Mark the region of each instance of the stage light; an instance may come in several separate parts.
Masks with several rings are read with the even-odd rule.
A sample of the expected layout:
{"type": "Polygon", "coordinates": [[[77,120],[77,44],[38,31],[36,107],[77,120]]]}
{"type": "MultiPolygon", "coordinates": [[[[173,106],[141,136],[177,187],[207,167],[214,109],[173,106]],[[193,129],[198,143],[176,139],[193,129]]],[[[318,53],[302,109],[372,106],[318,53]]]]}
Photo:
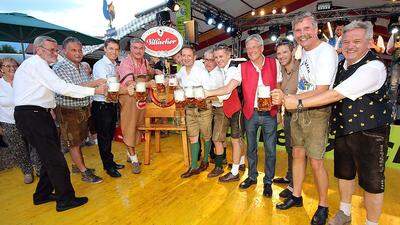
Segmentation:
{"type": "Polygon", "coordinates": [[[272,11],[272,14],[276,14],[277,12],[277,8],[274,7],[272,11]]]}
{"type": "Polygon", "coordinates": [[[213,25],[215,22],[215,16],[210,12],[212,11],[206,11],[204,14],[204,16],[208,25],[213,25]]]}
{"type": "Polygon", "coordinates": [[[278,38],[276,34],[272,34],[270,38],[271,40],[271,41],[275,42],[278,38]]]}
{"type": "Polygon", "coordinates": [[[281,11],[284,15],[287,11],[287,8],[284,6],[281,11]]]}
{"type": "Polygon", "coordinates": [[[260,14],[260,16],[264,16],[265,14],[265,10],[263,9],[261,9],[260,14]]]}
{"type": "Polygon", "coordinates": [[[269,28],[270,37],[271,41],[275,42],[278,38],[280,34],[280,27],[278,26],[273,26],[269,28]]]}
{"type": "Polygon", "coordinates": [[[254,16],[256,15],[256,11],[254,9],[251,11],[251,15],[254,16]]]}
{"type": "Polygon", "coordinates": [[[224,26],[223,22],[220,16],[218,16],[215,20],[217,28],[220,29],[222,29],[224,26]]]}
{"type": "Polygon", "coordinates": [[[399,26],[393,26],[390,32],[392,33],[390,34],[395,34],[399,32],[399,26]]]}
{"type": "Polygon", "coordinates": [[[178,4],[176,0],[168,0],[167,5],[167,7],[171,9],[172,11],[176,12],[180,9],[180,5],[178,4]]]}
{"type": "Polygon", "coordinates": [[[293,32],[289,31],[291,32],[287,32],[286,38],[291,41],[293,42],[294,41],[294,37],[293,32]]]}
{"type": "Polygon", "coordinates": [[[225,29],[225,30],[227,33],[231,33],[233,30],[233,26],[230,22],[226,22],[224,23],[225,29]]]}

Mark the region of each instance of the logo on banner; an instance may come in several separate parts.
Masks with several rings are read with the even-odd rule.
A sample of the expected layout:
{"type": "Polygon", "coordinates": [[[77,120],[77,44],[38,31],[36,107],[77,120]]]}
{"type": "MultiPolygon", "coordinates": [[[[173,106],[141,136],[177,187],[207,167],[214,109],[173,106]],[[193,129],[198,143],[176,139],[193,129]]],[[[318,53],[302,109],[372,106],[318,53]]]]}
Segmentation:
{"type": "Polygon", "coordinates": [[[170,27],[164,26],[160,26],[158,27],[154,27],[146,31],[142,36],[142,40],[144,40],[146,48],[145,50],[147,54],[156,57],[167,57],[172,56],[179,52],[183,45],[183,39],[180,33],[176,30],[170,27]]]}

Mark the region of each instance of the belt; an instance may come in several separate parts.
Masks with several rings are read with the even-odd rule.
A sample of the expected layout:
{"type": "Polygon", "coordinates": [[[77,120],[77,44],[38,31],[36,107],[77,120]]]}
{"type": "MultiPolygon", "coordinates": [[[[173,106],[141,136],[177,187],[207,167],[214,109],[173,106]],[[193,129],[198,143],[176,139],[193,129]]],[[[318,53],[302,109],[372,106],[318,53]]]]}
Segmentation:
{"type": "Polygon", "coordinates": [[[23,105],[19,106],[15,106],[15,111],[25,111],[23,110],[33,111],[50,112],[51,110],[51,108],[44,108],[39,106],[31,105],[23,105]]]}
{"type": "Polygon", "coordinates": [[[270,115],[270,111],[262,111],[257,109],[259,108],[254,108],[254,111],[258,113],[260,115],[270,115]]]}
{"type": "Polygon", "coordinates": [[[107,106],[114,106],[118,104],[116,103],[109,103],[101,101],[93,101],[92,104],[97,104],[107,106]]]}
{"type": "Polygon", "coordinates": [[[75,110],[87,110],[88,108],[88,106],[79,107],[75,107],[61,106],[57,106],[62,109],[75,110]]]}

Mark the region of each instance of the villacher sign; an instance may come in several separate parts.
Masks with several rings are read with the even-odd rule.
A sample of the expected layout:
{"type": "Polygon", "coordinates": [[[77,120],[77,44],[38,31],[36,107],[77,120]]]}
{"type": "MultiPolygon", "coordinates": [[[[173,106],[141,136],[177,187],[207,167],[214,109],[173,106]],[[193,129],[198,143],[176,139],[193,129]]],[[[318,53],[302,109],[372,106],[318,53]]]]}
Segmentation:
{"type": "Polygon", "coordinates": [[[169,57],[174,55],[179,52],[183,45],[183,39],[179,32],[174,29],[170,27],[164,26],[160,26],[158,27],[154,27],[146,31],[142,36],[142,40],[144,40],[146,49],[146,53],[152,56],[157,57],[169,57]]]}

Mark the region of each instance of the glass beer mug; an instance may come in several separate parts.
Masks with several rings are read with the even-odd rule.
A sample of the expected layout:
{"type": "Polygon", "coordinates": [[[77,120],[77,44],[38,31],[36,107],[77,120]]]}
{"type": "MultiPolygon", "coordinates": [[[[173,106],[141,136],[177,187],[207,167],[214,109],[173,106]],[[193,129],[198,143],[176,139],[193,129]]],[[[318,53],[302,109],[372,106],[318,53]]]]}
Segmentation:
{"type": "Polygon", "coordinates": [[[118,99],[120,83],[116,82],[110,82],[112,83],[108,83],[108,90],[106,98],[106,102],[113,103],[117,103],[118,101],[118,99]]]}
{"type": "Polygon", "coordinates": [[[164,75],[162,74],[158,74],[160,75],[155,75],[156,88],[159,93],[164,93],[165,91],[164,79],[164,75]]]}
{"type": "Polygon", "coordinates": [[[195,103],[198,108],[202,108],[202,109],[206,108],[206,104],[205,99],[204,90],[202,86],[197,86],[193,89],[194,91],[195,103]]]}
{"type": "Polygon", "coordinates": [[[175,105],[177,109],[181,109],[184,108],[185,102],[185,95],[184,90],[180,89],[176,89],[174,92],[174,99],[175,105]]]}
{"type": "Polygon", "coordinates": [[[145,101],[147,97],[146,87],[146,83],[142,81],[140,81],[136,83],[135,88],[135,97],[137,100],[138,101],[145,101]]]}
{"type": "Polygon", "coordinates": [[[195,102],[194,93],[193,87],[189,86],[184,88],[184,95],[185,93],[187,105],[192,106],[194,106],[195,102]]]}
{"type": "Polygon", "coordinates": [[[258,109],[261,111],[270,111],[272,107],[272,98],[270,94],[270,87],[268,86],[259,86],[258,89],[257,93],[258,109]]]}
{"type": "Polygon", "coordinates": [[[168,80],[168,84],[169,90],[176,90],[178,83],[177,79],[175,75],[170,75],[168,80]]]}

